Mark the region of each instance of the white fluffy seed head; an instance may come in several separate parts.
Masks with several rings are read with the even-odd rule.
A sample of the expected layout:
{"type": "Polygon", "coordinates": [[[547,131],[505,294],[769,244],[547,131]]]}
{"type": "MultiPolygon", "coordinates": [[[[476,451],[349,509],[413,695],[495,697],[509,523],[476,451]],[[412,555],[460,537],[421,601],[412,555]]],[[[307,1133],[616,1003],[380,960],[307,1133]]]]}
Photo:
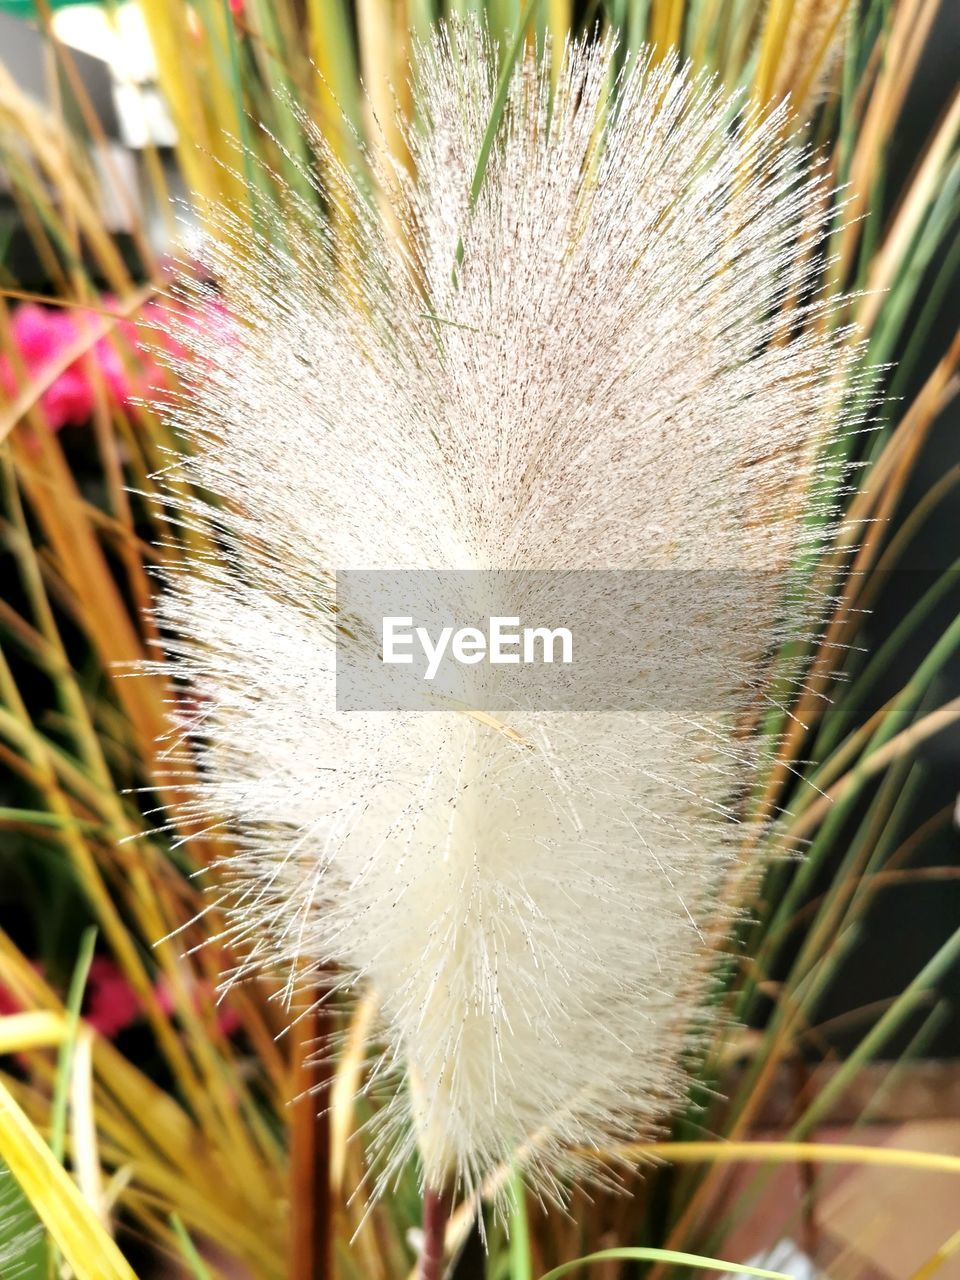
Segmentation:
{"type": "Polygon", "coordinates": [[[405,131],[413,168],[380,175],[402,243],[324,148],[325,200],[343,230],[335,253],[322,217],[299,205],[260,213],[262,234],[255,244],[229,216],[205,250],[231,332],[188,329],[190,393],[170,412],[194,450],[176,463],[169,492],[183,519],[213,531],[218,549],[169,574],[159,612],[175,677],[192,695],[177,702],[176,729],[200,767],[180,824],[228,825],[231,843],[217,880],[242,976],[262,966],[338,973],[343,989],[372,985],[381,1011],[382,1071],[402,1071],[408,1086],[386,1091],[374,1128],[385,1179],[419,1146],[426,1180],[477,1187],[493,1169],[522,1150],[530,1180],[548,1195],[594,1151],[650,1133],[685,1091],[684,1051],[706,1024],[707,940],[721,938],[734,913],[720,896],[742,838],[738,800],[750,782],[756,748],[738,728],[758,701],[772,648],[801,623],[782,600],[811,506],[827,519],[829,480],[816,466],[826,436],[840,428],[855,352],[850,335],[810,299],[821,271],[826,192],[807,153],[783,140],[784,113],[758,114],[708,80],[642,58],[614,86],[609,45],[571,46],[557,85],[530,59],[516,71],[476,203],[469,197],[496,91],[497,60],[483,36],[456,27],[419,58],[416,126],[405,131]],[[666,620],[637,679],[641,706],[587,711],[518,710],[506,727],[456,708],[411,712],[338,712],[335,698],[335,572],[342,569],[647,570],[637,614],[666,620]],[[696,716],[659,695],[672,633],[706,655],[696,716]],[[745,574],[753,586],[701,607],[691,571],[745,574]]]}

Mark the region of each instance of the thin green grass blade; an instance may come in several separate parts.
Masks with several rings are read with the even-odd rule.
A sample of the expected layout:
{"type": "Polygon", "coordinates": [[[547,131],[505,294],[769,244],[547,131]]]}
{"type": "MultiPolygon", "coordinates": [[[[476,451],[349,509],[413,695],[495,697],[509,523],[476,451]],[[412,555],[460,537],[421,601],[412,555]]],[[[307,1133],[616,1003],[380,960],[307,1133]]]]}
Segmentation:
{"type": "MultiPolygon", "coordinates": [[[[812,753],[814,761],[825,760],[839,743],[842,730],[861,706],[878,679],[902,651],[902,647],[916,630],[930,615],[955,584],[960,573],[960,559],[954,561],[904,616],[884,642],[870,658],[852,685],[837,704],[834,712],[826,718],[819,738],[812,753]]],[[[811,793],[803,796],[803,802],[811,799],[819,770],[810,777],[811,793]]],[[[799,797],[793,803],[794,812],[799,812],[802,805],[799,797]]]]}
{"type": "Polygon", "coordinates": [[[256,176],[252,163],[252,142],[244,97],[241,71],[232,11],[227,0],[221,0],[222,34],[211,12],[206,12],[204,6],[200,7],[201,20],[205,25],[214,55],[220,66],[220,74],[223,82],[229,84],[236,114],[238,137],[241,147],[244,178],[255,226],[258,218],[257,187],[256,176]]]}
{"type": "Polygon", "coordinates": [[[212,1280],[211,1274],[205,1265],[179,1216],[175,1213],[170,1215],[170,1223],[179,1243],[183,1258],[195,1280],[212,1280]]]}
{"type": "Polygon", "coordinates": [[[510,1178],[510,1193],[512,1202],[509,1237],[510,1274],[511,1280],[533,1280],[528,1221],[526,1209],[524,1185],[519,1172],[515,1170],[510,1178]]]}
{"type": "Polygon", "coordinates": [[[511,42],[504,56],[490,117],[483,138],[470,190],[470,209],[474,208],[482,188],[491,151],[503,114],[514,69],[523,47],[527,28],[538,0],[527,0],[521,17],[515,28],[511,42]]]}
{"type": "MultiPolygon", "coordinates": [[[[899,275],[886,300],[870,340],[868,363],[879,368],[892,358],[929,269],[936,263],[956,218],[957,194],[960,189],[960,155],[942,172],[936,193],[916,233],[899,275]]],[[[880,442],[874,442],[873,452],[877,450],[880,442]]]]}
{"type": "MultiPolygon", "coordinates": [[[[944,632],[895,699],[891,709],[873,735],[858,764],[851,772],[848,786],[829,811],[808,850],[806,861],[802,864],[779,902],[769,928],[770,934],[776,934],[796,909],[815,873],[819,852],[832,844],[870,777],[866,766],[870,755],[907,725],[934,678],[954,655],[960,645],[960,618],[957,618],[944,632]]],[[[781,825],[788,826],[790,819],[786,818],[781,825]]]]}
{"type": "Polygon", "coordinates": [[[49,827],[59,829],[71,829],[85,834],[102,836],[105,830],[104,824],[84,820],[70,815],[63,815],[41,810],[24,809],[0,806],[0,828],[16,823],[30,826],[49,827]]]}
{"type": "Polygon", "coordinates": [[[802,1117],[786,1136],[787,1141],[801,1141],[829,1111],[837,1099],[841,1097],[862,1065],[870,1060],[897,1031],[923,998],[960,959],[960,929],[957,929],[905,988],[831,1078],[802,1117]]]}
{"type": "Polygon", "coordinates": [[[631,53],[636,53],[647,39],[649,34],[649,22],[650,0],[631,0],[626,27],[626,35],[628,47],[631,53]]]}
{"type": "Polygon", "coordinates": [[[66,1005],[66,1033],[58,1054],[57,1071],[51,1109],[51,1129],[50,1146],[57,1160],[62,1163],[64,1156],[67,1107],[70,1077],[80,1016],[80,1011],[96,943],[97,931],[96,926],[89,926],[81,937],[77,960],[70,983],[66,1005]]]}
{"type": "MultiPolygon", "coordinates": [[[[892,1063],[881,1084],[867,1103],[864,1111],[851,1127],[851,1134],[859,1132],[864,1125],[870,1122],[871,1109],[875,1109],[883,1097],[900,1078],[907,1064],[921,1058],[931,1038],[949,1015],[946,1002],[940,1002],[926,1018],[900,1058],[892,1063]]],[[[777,1166],[772,1165],[758,1170],[736,1198],[736,1202],[705,1237],[703,1247],[708,1248],[720,1247],[722,1240],[750,1218],[777,1172],[777,1166]]],[[[824,1182],[832,1176],[832,1170],[817,1175],[814,1171],[815,1166],[809,1166],[812,1178],[806,1193],[782,1224],[782,1234],[788,1234],[804,1219],[804,1215],[822,1192],[824,1182]]]]}
{"type": "Polygon", "coordinates": [[[943,254],[940,266],[932,284],[928,287],[920,314],[911,325],[909,338],[890,385],[888,395],[891,402],[897,402],[906,391],[907,383],[915,368],[921,353],[927,349],[930,332],[949,292],[954,286],[960,266],[960,234],[953,238],[949,250],[943,254]]]}
{"type": "MultiPolygon", "coordinates": [[[[469,210],[473,211],[482,189],[490,156],[506,104],[511,78],[523,47],[527,29],[536,6],[541,0],[527,0],[522,15],[515,28],[511,42],[504,56],[499,75],[497,87],[490,115],[481,144],[469,194],[469,210]]],[[[454,272],[462,263],[464,255],[464,243],[461,236],[456,247],[454,272]]]]}
{"type": "Polygon", "coordinates": [[[410,27],[417,42],[424,43],[429,39],[436,16],[432,0],[410,0],[408,8],[410,27]]]}
{"type": "MultiPolygon", "coordinates": [[[[96,926],[89,926],[81,937],[77,960],[71,979],[66,1004],[66,1032],[58,1053],[57,1068],[51,1105],[51,1124],[50,1147],[58,1163],[63,1164],[64,1159],[69,1088],[81,1007],[96,943],[97,931],[96,926]]],[[[60,1252],[56,1243],[51,1243],[48,1259],[48,1277],[58,1275],[60,1268],[60,1252]]]]}

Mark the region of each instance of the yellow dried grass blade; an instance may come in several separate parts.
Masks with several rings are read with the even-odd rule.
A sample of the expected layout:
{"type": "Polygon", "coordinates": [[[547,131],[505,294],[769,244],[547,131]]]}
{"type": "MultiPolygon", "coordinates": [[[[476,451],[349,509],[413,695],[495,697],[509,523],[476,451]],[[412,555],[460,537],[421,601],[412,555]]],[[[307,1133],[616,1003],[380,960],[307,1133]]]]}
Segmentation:
{"type": "Polygon", "coordinates": [[[79,1185],[87,1202],[103,1225],[107,1226],[107,1214],[97,1142],[96,1110],[94,1097],[93,1058],[94,1033],[89,1025],[83,1024],[79,1029],[74,1046],[69,1087],[69,1106],[73,1164],[79,1185]]]}
{"type": "Polygon", "coordinates": [[[658,58],[664,57],[670,49],[676,49],[679,45],[685,11],[683,0],[655,0],[650,17],[650,41],[658,58]]]}
{"type": "Polygon", "coordinates": [[[774,1163],[857,1164],[960,1175],[960,1157],[947,1154],[849,1144],[786,1142],[782,1141],[745,1141],[741,1142],[671,1142],[626,1144],[594,1155],[618,1158],[664,1160],[673,1163],[774,1163]]]}
{"type": "Polygon", "coordinates": [[[406,66],[405,30],[390,6],[384,6],[381,0],[356,0],[362,77],[367,99],[365,105],[374,118],[370,132],[375,150],[385,150],[398,162],[406,162],[406,150],[396,116],[397,94],[401,88],[406,66]]]}
{"type": "Polygon", "coordinates": [[[0,1082],[0,1155],[72,1270],[77,1280],[137,1280],[134,1273],[65,1170],[54,1158],[52,1153],[5,1086],[0,1082]]]}
{"type": "Polygon", "coordinates": [[[849,175],[849,197],[833,275],[834,282],[844,279],[850,269],[863,225],[861,216],[867,207],[877,167],[883,157],[893,125],[914,76],[917,64],[939,7],[939,0],[904,0],[893,11],[893,25],[883,49],[883,67],[871,92],[862,123],[858,130],[849,175]]]}
{"type": "Polygon", "coordinates": [[[570,32],[572,15],[570,0],[548,0],[547,15],[547,25],[552,47],[550,69],[552,82],[555,88],[558,83],[562,66],[562,56],[566,41],[570,32]]]}
{"type": "Polygon", "coordinates": [[[843,795],[846,788],[880,772],[894,762],[912,753],[920,744],[960,719],[960,698],[952,700],[901,731],[841,776],[837,782],[807,808],[789,827],[789,839],[798,842],[813,832],[830,811],[830,806],[843,795]]]}
{"type": "Polygon", "coordinates": [[[865,331],[870,331],[882,308],[885,296],[908,254],[910,245],[938,189],[938,185],[960,134],[960,92],[958,90],[924,154],[914,178],[901,202],[892,226],[885,239],[882,248],[872,262],[865,300],[858,313],[858,322],[865,331]]]}
{"type": "Polygon", "coordinates": [[[0,443],[26,414],[38,405],[43,395],[69,367],[85,356],[123,320],[131,318],[156,291],[155,285],[149,284],[140,288],[118,306],[114,314],[102,313],[97,321],[91,321],[80,334],[45,364],[42,372],[32,376],[11,399],[0,417],[0,443]]]}
{"type": "Polygon", "coordinates": [[[102,220],[100,195],[74,160],[69,136],[22,92],[0,64],[0,120],[12,138],[22,137],[30,139],[29,151],[20,156],[20,162],[10,165],[14,198],[51,279],[64,293],[70,289],[52,241],[69,246],[69,254],[76,254],[78,235],[85,241],[111,290],[121,296],[128,294],[132,281],[118,247],[102,220]]]}
{"type": "Polygon", "coordinates": [[[64,1019],[58,1014],[40,1011],[8,1015],[0,1019],[0,1056],[42,1048],[59,1046],[63,1038],[65,1027],[64,1019]]]}
{"type": "Polygon", "coordinates": [[[772,0],[764,24],[757,67],[753,85],[754,102],[763,107],[767,106],[772,96],[778,67],[781,63],[796,0],[772,0]]]}
{"type": "Polygon", "coordinates": [[[928,1280],[952,1257],[960,1250],[960,1230],[958,1230],[911,1276],[909,1280],[928,1280]]]}
{"type": "Polygon", "coordinates": [[[359,160],[357,140],[351,130],[361,128],[355,72],[355,56],[347,18],[341,0],[307,0],[306,9],[308,19],[310,52],[319,75],[317,90],[317,124],[338,160],[350,167],[355,167],[359,160]]]}
{"type": "Polygon", "coordinates": [[[359,1091],[368,1041],[377,1014],[377,1001],[373,991],[367,993],[359,1003],[351,1020],[345,1048],[338,1062],[331,1093],[331,1185],[337,1194],[342,1189],[347,1155],[347,1145],[353,1128],[355,1101],[359,1091]]]}
{"type": "Polygon", "coordinates": [[[410,107],[404,100],[407,30],[399,21],[400,13],[380,0],[357,0],[356,8],[362,78],[366,92],[367,135],[379,171],[391,188],[381,202],[381,214],[394,237],[401,243],[403,234],[394,206],[400,194],[391,176],[395,167],[409,167],[410,162],[397,113],[410,107]]]}
{"type": "Polygon", "coordinates": [[[178,140],[178,157],[191,191],[208,199],[215,199],[219,191],[219,174],[205,157],[215,154],[215,148],[202,107],[202,95],[196,74],[196,60],[183,54],[193,43],[186,20],[186,9],[176,0],[143,0],[142,9],[156,57],[159,78],[177,128],[178,140]]]}
{"type": "Polygon", "coordinates": [[[777,70],[775,95],[777,99],[790,94],[796,112],[804,119],[812,112],[818,84],[824,77],[832,60],[831,52],[841,46],[843,39],[843,25],[852,8],[851,0],[808,0],[808,4],[799,6],[795,12],[787,34],[787,45],[781,66],[777,70]]]}

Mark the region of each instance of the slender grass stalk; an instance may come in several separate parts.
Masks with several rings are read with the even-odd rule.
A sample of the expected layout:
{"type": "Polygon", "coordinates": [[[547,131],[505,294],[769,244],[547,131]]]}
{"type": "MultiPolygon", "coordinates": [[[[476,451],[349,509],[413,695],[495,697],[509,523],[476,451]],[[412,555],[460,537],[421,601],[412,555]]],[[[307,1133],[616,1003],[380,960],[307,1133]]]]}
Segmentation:
{"type": "Polygon", "coordinates": [[[189,1266],[195,1280],[212,1280],[211,1276],[183,1223],[178,1215],[172,1214],[170,1221],[185,1260],[189,1266]]]}
{"type": "Polygon", "coordinates": [[[56,1159],[62,1162],[64,1157],[69,1085],[80,1015],[80,1011],[96,943],[97,931],[95,927],[90,927],[84,932],[79,946],[77,962],[71,980],[66,1005],[66,1022],[65,1033],[59,1048],[56,1083],[51,1109],[51,1128],[50,1145],[56,1159]]]}
{"type": "Polygon", "coordinates": [[[289,1280],[324,1280],[333,1273],[334,1242],[334,1210],[331,1181],[331,1070],[326,1055],[315,1056],[322,1045],[321,1028],[327,1017],[322,1006],[304,1008],[294,1024],[294,1094],[291,1127],[291,1242],[289,1254],[289,1280]]]}
{"type": "Polygon", "coordinates": [[[532,1260],[530,1254],[530,1235],[525,1198],[526,1190],[521,1176],[515,1173],[511,1180],[511,1192],[513,1204],[510,1214],[509,1251],[511,1280],[533,1280],[532,1260]]]}

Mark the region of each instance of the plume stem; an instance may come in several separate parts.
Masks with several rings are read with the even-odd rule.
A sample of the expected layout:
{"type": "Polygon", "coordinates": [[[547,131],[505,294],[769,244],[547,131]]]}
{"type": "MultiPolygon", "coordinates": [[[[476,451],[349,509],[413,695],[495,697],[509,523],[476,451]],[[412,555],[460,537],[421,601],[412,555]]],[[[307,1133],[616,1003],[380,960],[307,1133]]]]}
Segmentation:
{"type": "Polygon", "coordinates": [[[330,1181],[330,1067],[325,1054],[314,1057],[318,1039],[322,1034],[321,1020],[327,1017],[322,1006],[304,1014],[296,1023],[294,1101],[292,1105],[290,1177],[291,1221],[290,1280],[328,1280],[333,1273],[333,1220],[330,1181]]]}
{"type": "Polygon", "coordinates": [[[445,1230],[449,1215],[449,1198],[442,1192],[427,1185],[424,1193],[423,1208],[423,1244],[420,1266],[420,1280],[442,1280],[444,1267],[445,1239],[445,1230]]]}

